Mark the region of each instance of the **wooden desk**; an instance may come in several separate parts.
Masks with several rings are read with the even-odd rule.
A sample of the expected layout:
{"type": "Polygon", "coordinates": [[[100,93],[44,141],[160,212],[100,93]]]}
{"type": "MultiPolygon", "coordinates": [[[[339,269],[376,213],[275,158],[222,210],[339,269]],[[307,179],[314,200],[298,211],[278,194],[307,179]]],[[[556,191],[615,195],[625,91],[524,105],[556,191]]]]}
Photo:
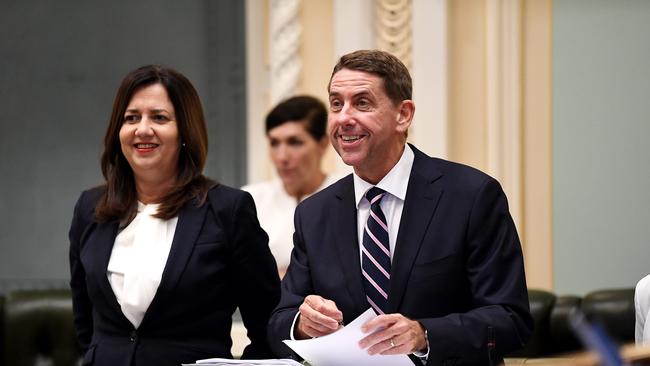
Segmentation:
{"type": "MultiPolygon", "coordinates": [[[[530,358],[526,359],[516,358],[506,359],[506,366],[515,365],[564,366],[595,366],[599,365],[599,359],[597,355],[591,352],[580,352],[548,358],[530,358]]],[[[624,361],[630,363],[650,365],[650,345],[636,347],[633,343],[621,347],[621,354],[624,361]]]]}

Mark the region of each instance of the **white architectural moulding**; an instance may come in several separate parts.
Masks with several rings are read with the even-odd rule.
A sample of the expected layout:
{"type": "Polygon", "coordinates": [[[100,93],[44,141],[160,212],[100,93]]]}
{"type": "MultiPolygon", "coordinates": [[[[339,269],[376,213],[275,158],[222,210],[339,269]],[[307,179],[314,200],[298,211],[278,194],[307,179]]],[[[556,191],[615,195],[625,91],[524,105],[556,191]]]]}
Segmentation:
{"type": "Polygon", "coordinates": [[[269,31],[270,40],[269,44],[270,60],[270,68],[271,106],[283,100],[296,94],[302,67],[302,62],[300,54],[300,46],[302,30],[300,19],[300,0],[271,0],[269,31]]]}

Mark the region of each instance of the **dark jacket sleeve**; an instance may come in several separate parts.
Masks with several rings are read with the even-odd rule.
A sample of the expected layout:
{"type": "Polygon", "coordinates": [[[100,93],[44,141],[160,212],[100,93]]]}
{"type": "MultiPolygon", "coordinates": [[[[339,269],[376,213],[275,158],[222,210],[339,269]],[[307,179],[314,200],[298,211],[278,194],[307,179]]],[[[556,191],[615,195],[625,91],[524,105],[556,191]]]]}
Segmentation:
{"type": "Polygon", "coordinates": [[[85,270],[80,259],[80,254],[82,246],[82,236],[92,221],[92,217],[88,217],[95,211],[93,206],[90,210],[86,205],[85,200],[87,193],[82,193],[75,206],[71,226],[69,232],[69,239],[70,243],[69,254],[69,260],[71,276],[70,285],[72,293],[73,313],[75,329],[82,352],[86,351],[91,341],[93,328],[92,306],[87,291],[85,277],[85,270]]]}
{"type": "Polygon", "coordinates": [[[254,202],[249,193],[243,192],[235,204],[232,222],[232,241],[233,249],[232,253],[237,301],[248,336],[252,343],[243,350],[242,359],[249,359],[272,358],[273,356],[266,337],[266,330],[271,312],[278,302],[280,295],[280,282],[276,263],[268,246],[268,236],[261,227],[257,218],[254,202]]]}
{"type": "Polygon", "coordinates": [[[305,295],[315,293],[312,284],[308,259],[303,238],[302,240],[300,219],[301,211],[301,206],[298,206],[294,218],[296,230],[293,237],[294,247],[291,257],[291,263],[286,274],[282,281],[281,290],[281,301],[273,312],[269,324],[268,335],[270,342],[272,348],[277,357],[299,359],[298,355],[281,341],[290,339],[291,327],[298,312],[298,308],[303,303],[305,295]]]}
{"type": "Polygon", "coordinates": [[[494,357],[492,362],[497,362],[504,355],[523,346],[532,332],[532,318],[530,314],[521,248],[514,223],[509,213],[505,194],[496,180],[488,178],[476,193],[470,214],[466,238],[467,247],[466,270],[470,286],[472,309],[462,313],[454,313],[438,318],[418,319],[427,330],[430,347],[428,365],[447,364],[487,364],[489,357],[494,357]],[[492,341],[494,346],[488,346],[492,341]]]}

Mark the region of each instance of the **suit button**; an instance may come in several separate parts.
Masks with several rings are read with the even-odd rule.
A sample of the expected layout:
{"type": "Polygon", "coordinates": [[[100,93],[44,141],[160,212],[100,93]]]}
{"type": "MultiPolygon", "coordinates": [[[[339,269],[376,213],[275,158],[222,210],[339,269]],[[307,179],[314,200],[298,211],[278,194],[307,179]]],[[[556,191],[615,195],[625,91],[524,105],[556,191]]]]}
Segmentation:
{"type": "Polygon", "coordinates": [[[130,335],[130,340],[131,342],[135,342],[137,339],[137,332],[138,331],[134,330],[130,332],[129,337],[130,335]]]}

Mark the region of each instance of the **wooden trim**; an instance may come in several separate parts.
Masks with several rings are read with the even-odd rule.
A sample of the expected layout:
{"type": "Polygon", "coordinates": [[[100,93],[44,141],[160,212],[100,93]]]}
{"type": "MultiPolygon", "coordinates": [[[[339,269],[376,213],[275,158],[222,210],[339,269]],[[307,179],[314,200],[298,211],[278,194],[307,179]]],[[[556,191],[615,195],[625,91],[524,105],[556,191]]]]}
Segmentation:
{"type": "Polygon", "coordinates": [[[553,290],[552,209],[552,0],[525,0],[523,7],[523,100],[522,108],[523,124],[523,163],[524,199],[523,220],[525,228],[522,238],[526,263],[527,278],[529,287],[553,290]]]}
{"type": "Polygon", "coordinates": [[[267,1],[246,0],[246,59],[247,131],[247,183],[257,182],[269,179],[273,173],[273,169],[268,157],[266,137],[264,133],[264,118],[269,106],[269,97],[268,40],[266,36],[268,27],[268,14],[267,1]]]}
{"type": "Polygon", "coordinates": [[[510,211],[520,234],[524,229],[521,221],[522,205],[521,153],[522,149],[521,128],[521,6],[521,0],[488,0],[486,10],[487,25],[486,30],[487,44],[486,48],[487,80],[486,106],[487,110],[487,172],[500,181],[509,199],[510,211]]]}

